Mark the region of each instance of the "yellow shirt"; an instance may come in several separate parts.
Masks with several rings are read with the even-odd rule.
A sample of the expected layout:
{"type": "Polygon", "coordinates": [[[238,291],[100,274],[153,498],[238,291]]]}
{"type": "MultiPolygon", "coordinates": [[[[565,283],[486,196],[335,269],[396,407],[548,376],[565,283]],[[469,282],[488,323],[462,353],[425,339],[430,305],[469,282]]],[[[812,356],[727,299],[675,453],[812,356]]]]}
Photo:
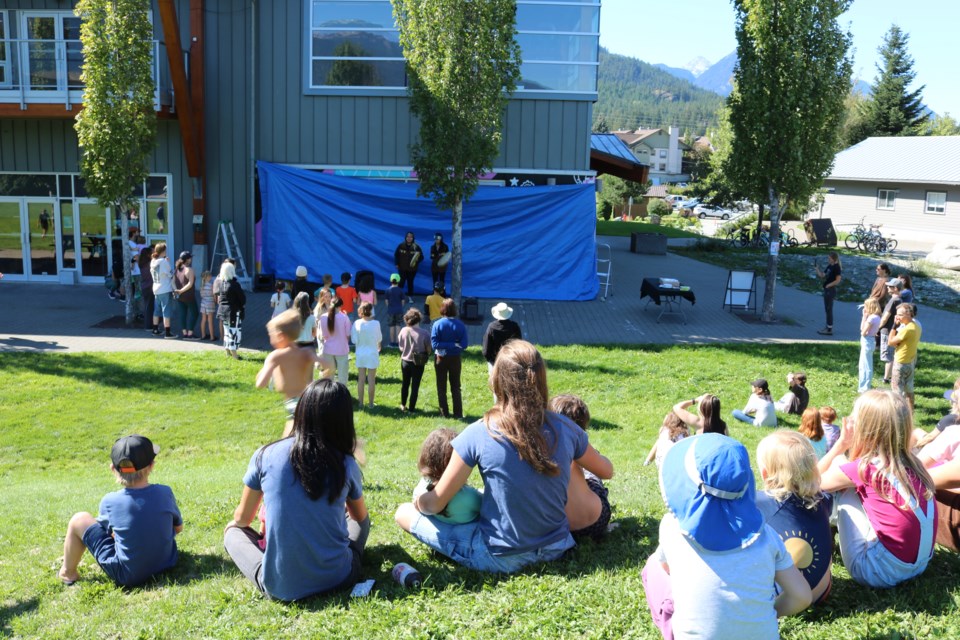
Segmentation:
{"type": "Polygon", "coordinates": [[[443,297],[437,294],[432,294],[425,299],[428,306],[430,322],[432,322],[441,317],[441,306],[444,299],[443,297]]]}
{"type": "Polygon", "coordinates": [[[910,323],[902,326],[897,330],[897,336],[900,340],[895,349],[895,362],[902,364],[912,363],[916,358],[918,345],[922,331],[915,321],[911,321],[910,323]]]}

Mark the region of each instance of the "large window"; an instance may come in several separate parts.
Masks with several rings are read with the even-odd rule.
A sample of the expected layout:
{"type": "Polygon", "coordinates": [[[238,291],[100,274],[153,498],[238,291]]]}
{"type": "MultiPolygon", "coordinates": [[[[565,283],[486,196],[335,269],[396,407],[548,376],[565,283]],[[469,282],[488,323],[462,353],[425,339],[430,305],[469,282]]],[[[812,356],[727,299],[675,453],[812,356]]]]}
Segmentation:
{"type": "Polygon", "coordinates": [[[925,213],[932,214],[937,214],[944,215],[947,196],[946,192],[927,191],[926,196],[925,213]]]}
{"type": "Polygon", "coordinates": [[[7,11],[0,10],[0,87],[9,86],[11,82],[10,67],[11,54],[10,49],[8,19],[7,11]]]}
{"type": "Polygon", "coordinates": [[[892,189],[878,189],[878,192],[876,208],[879,210],[895,210],[896,201],[898,190],[892,189]]]}
{"type": "MultiPolygon", "coordinates": [[[[309,89],[326,89],[334,87],[406,88],[405,65],[399,41],[399,32],[394,21],[389,0],[307,0],[309,25],[307,85],[309,89]]],[[[598,0],[517,0],[517,41],[521,48],[522,66],[518,92],[595,93],[598,62],[599,6],[598,0]]]]}

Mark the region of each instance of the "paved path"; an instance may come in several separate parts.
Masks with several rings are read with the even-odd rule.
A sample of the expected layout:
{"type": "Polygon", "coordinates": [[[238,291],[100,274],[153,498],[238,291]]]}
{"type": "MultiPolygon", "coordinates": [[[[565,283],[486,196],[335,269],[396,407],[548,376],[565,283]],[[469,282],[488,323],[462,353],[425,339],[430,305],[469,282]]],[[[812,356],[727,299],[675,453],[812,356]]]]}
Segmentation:
{"type": "MultiPolygon", "coordinates": [[[[675,255],[651,256],[629,253],[629,238],[605,237],[600,241],[611,245],[614,260],[611,294],[606,301],[572,302],[527,301],[508,300],[526,337],[539,344],[601,344],[823,341],[816,332],[825,322],[821,296],[781,286],[777,288],[776,309],[783,322],[766,325],[722,309],[728,270],[675,255]],[[659,307],[639,298],[640,284],[644,277],[675,277],[693,289],[697,300],[694,306],[682,302],[687,324],[677,315],[668,315],[658,324],[659,307]]],[[[101,285],[58,286],[15,283],[0,282],[0,351],[186,351],[222,349],[220,344],[165,340],[154,336],[140,328],[99,328],[95,326],[123,313],[123,304],[109,299],[101,285]]],[[[921,307],[918,318],[923,325],[923,342],[959,346],[960,340],[958,314],[921,307]]],[[[243,345],[247,349],[269,349],[264,326],[269,317],[269,293],[249,293],[243,345]]],[[[856,341],[860,315],[855,303],[835,303],[835,335],[825,340],[856,341]]],[[[484,327],[490,319],[489,309],[498,299],[481,300],[482,322],[468,326],[471,343],[479,345],[484,327]]],[[[763,279],[758,280],[758,294],[762,301],[763,279]]],[[[417,295],[416,302],[422,306],[423,298],[417,295]]],[[[379,315],[386,315],[382,302],[379,315]]]]}

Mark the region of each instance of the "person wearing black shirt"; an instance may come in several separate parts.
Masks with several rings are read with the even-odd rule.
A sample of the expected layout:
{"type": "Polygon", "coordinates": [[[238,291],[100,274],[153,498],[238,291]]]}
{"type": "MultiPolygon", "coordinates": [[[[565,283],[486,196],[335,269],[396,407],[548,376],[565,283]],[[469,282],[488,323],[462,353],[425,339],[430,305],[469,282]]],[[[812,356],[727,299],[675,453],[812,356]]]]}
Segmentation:
{"type": "Polygon", "coordinates": [[[482,353],[488,364],[488,368],[492,370],[498,354],[503,345],[510,340],[522,338],[521,330],[518,324],[510,319],[514,310],[503,301],[492,307],[491,312],[495,319],[487,326],[482,343],[482,353]]]}
{"type": "Polygon", "coordinates": [[[841,280],[841,267],[839,256],[835,251],[828,254],[828,264],[826,270],[821,270],[816,261],[814,261],[817,275],[823,282],[823,290],[824,306],[826,317],[826,326],[817,332],[822,335],[833,335],[833,304],[837,293],[836,288],[839,284],[841,280]]]}
{"type": "Polygon", "coordinates": [[[441,267],[439,263],[442,257],[450,251],[448,247],[444,242],[441,233],[435,233],[434,242],[431,246],[430,254],[431,262],[431,274],[433,283],[445,283],[446,274],[448,263],[444,263],[441,267]]]}
{"type": "Polygon", "coordinates": [[[395,249],[395,263],[397,270],[401,277],[400,285],[401,289],[406,283],[407,295],[411,297],[414,293],[413,282],[418,267],[423,257],[423,252],[419,245],[415,242],[414,232],[408,231],[403,242],[395,249]]]}

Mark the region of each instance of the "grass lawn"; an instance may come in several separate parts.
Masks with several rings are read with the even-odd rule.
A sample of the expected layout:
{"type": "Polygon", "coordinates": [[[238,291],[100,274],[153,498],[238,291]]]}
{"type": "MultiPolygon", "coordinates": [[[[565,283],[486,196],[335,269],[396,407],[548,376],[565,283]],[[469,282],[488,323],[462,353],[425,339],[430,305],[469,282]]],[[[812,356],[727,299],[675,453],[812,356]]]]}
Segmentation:
{"type": "MultiPolygon", "coordinates": [[[[219,354],[0,354],[5,379],[0,394],[0,474],[4,485],[0,506],[8,521],[0,534],[4,550],[0,564],[0,634],[36,638],[229,638],[312,637],[347,638],[658,638],[644,602],[640,570],[657,543],[658,521],[663,512],[655,468],[641,465],[663,417],[675,401],[709,391],[721,397],[725,415],[746,403],[750,380],[762,374],[780,395],[789,369],[806,370],[813,404],[830,404],[846,415],[855,397],[856,344],[746,345],[545,348],[551,393],[576,392],[587,400],[594,418],[590,441],[614,462],[617,476],[608,483],[617,528],[601,544],[585,543],[561,561],[510,576],[484,575],[452,565],[399,530],[391,520],[396,505],[408,499],[417,479],[415,462],[420,442],[431,429],[451,424],[437,416],[433,373],[425,375],[421,404],[426,412],[413,417],[397,411],[400,378],[396,352],[387,352],[379,372],[377,410],[356,415],[358,432],[366,440],[365,494],[373,525],[363,565],[365,577],[377,579],[373,597],[354,601],[340,594],[287,605],[266,600],[235,570],[222,549],[222,531],[240,496],[242,475],[255,448],[280,436],[283,415],[276,394],[252,387],[262,356],[247,355],[239,364],[219,354]],[[138,589],[115,588],[87,554],[80,568],[82,581],[67,589],[56,578],[67,519],[78,510],[96,511],[101,496],[117,488],[108,469],[110,445],[119,435],[141,431],[162,447],[152,480],[172,486],[185,520],[178,567],[138,589]],[[389,579],[389,569],[400,560],[410,562],[427,577],[423,590],[407,591],[389,579]]],[[[960,636],[960,556],[939,549],[922,578],[885,592],[855,586],[835,555],[833,592],[825,606],[782,622],[783,638],[954,638],[960,636]]],[[[947,407],[941,395],[957,375],[957,350],[922,346],[918,371],[918,423],[929,430],[947,407]]],[[[465,413],[476,419],[490,402],[485,365],[474,352],[464,364],[465,413]]],[[[730,430],[753,452],[764,431],[731,421],[730,430]]],[[[790,416],[781,423],[795,429],[798,419],[790,416]]]]}
{"type": "Polygon", "coordinates": [[[597,236],[614,236],[629,237],[631,233],[659,233],[671,238],[696,238],[701,236],[697,233],[671,227],[636,221],[606,220],[597,220],[597,236]]]}

